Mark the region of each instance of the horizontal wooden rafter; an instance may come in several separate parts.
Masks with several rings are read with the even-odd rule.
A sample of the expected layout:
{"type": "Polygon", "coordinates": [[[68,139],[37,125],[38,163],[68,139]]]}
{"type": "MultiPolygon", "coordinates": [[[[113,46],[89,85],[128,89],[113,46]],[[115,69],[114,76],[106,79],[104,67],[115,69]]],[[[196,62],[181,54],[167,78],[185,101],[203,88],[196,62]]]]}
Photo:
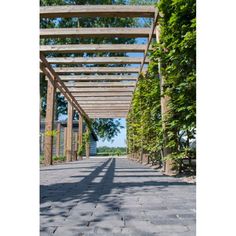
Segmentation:
{"type": "Polygon", "coordinates": [[[56,67],[55,70],[58,74],[67,73],[139,73],[139,67],[56,67]]]}
{"type": "Polygon", "coordinates": [[[127,114],[120,114],[118,115],[90,115],[91,119],[106,119],[110,118],[113,119],[111,118],[116,119],[121,118],[125,118],[127,114]]]}
{"type": "Polygon", "coordinates": [[[91,119],[106,119],[110,118],[113,119],[111,118],[116,119],[121,118],[125,118],[127,114],[121,114],[123,115],[118,114],[120,115],[90,115],[91,119]]]}
{"type": "Polygon", "coordinates": [[[101,118],[106,118],[113,117],[111,118],[121,117],[125,117],[127,114],[127,112],[121,112],[119,113],[89,113],[89,117],[94,118],[94,117],[101,118]]]}
{"type": "Polygon", "coordinates": [[[122,108],[128,108],[128,105],[126,104],[80,104],[81,106],[82,107],[86,109],[89,108],[94,108],[103,109],[108,107],[112,109],[115,108],[113,109],[122,108]]]}
{"type": "Polygon", "coordinates": [[[109,92],[132,92],[134,88],[127,87],[121,88],[105,88],[107,87],[101,88],[97,87],[93,88],[73,88],[73,87],[68,90],[71,92],[98,92],[102,93],[109,92]]]}
{"type": "Polygon", "coordinates": [[[77,99],[78,103],[82,106],[83,105],[91,105],[96,104],[100,105],[105,104],[105,105],[112,104],[116,104],[114,105],[119,104],[119,105],[122,104],[129,104],[130,101],[129,100],[127,101],[119,100],[113,101],[115,100],[111,101],[113,100],[109,101],[111,100],[95,101],[97,100],[89,101],[81,101],[77,99]]]}
{"type": "Polygon", "coordinates": [[[61,80],[64,81],[135,81],[137,80],[137,76],[133,76],[129,75],[128,76],[118,75],[88,75],[90,76],[82,75],[71,75],[67,76],[60,76],[61,80]]]}
{"type": "MultiPolygon", "coordinates": [[[[48,29],[40,29],[40,38],[75,38],[73,37],[79,38],[90,38],[102,37],[106,37],[133,38],[145,38],[149,37],[150,32],[150,28],[52,28],[48,29]]],[[[153,37],[155,36],[154,34],[153,37]]]]}
{"type": "Polygon", "coordinates": [[[125,112],[124,113],[126,112],[127,113],[129,109],[125,109],[111,110],[108,112],[109,108],[106,110],[107,109],[102,110],[93,108],[89,109],[86,109],[86,111],[89,115],[90,110],[93,114],[96,112],[101,114],[105,113],[103,114],[107,114],[111,113],[110,114],[114,112],[114,113],[118,112],[117,113],[125,112]]]}
{"type": "Polygon", "coordinates": [[[92,102],[96,101],[98,102],[102,101],[100,102],[106,101],[104,102],[109,101],[124,101],[126,102],[131,100],[132,99],[128,96],[119,96],[115,97],[111,96],[103,97],[92,97],[94,96],[88,97],[79,96],[79,94],[77,94],[73,96],[79,101],[77,102],[92,102]]]}
{"type": "MultiPolygon", "coordinates": [[[[51,64],[141,64],[143,58],[137,57],[55,57],[53,58],[47,58],[48,62],[51,64]]],[[[149,59],[146,59],[145,63],[147,64],[149,63],[149,59]]]]}
{"type": "Polygon", "coordinates": [[[97,103],[86,103],[88,104],[84,103],[79,103],[81,107],[86,107],[84,108],[89,107],[103,107],[103,106],[105,107],[110,106],[110,107],[114,106],[115,107],[119,107],[123,106],[124,107],[128,107],[129,105],[129,103],[112,103],[106,102],[108,103],[99,103],[101,104],[97,103]]]}
{"type": "Polygon", "coordinates": [[[41,45],[40,47],[40,51],[46,53],[73,53],[82,53],[86,52],[89,53],[108,52],[137,52],[141,53],[145,51],[146,47],[146,45],[142,44],[74,44],[70,45],[41,45]]]}
{"type": "Polygon", "coordinates": [[[104,93],[98,92],[85,92],[75,91],[71,91],[71,95],[72,93],[74,97],[80,96],[81,97],[102,97],[103,99],[107,97],[126,97],[131,99],[132,95],[132,92],[102,92],[104,93]]]}
{"type": "MultiPolygon", "coordinates": [[[[109,74],[118,73],[122,74],[127,73],[139,73],[140,68],[138,67],[54,67],[55,72],[58,74],[71,74],[71,73],[75,74],[79,74],[83,73],[88,74],[109,74]]],[[[39,72],[42,73],[42,71],[39,72]]]]}
{"type": "Polygon", "coordinates": [[[127,111],[88,111],[88,114],[95,114],[93,115],[98,114],[96,115],[101,114],[109,114],[111,115],[114,114],[112,115],[117,114],[127,114],[127,111]]]}
{"type": "Polygon", "coordinates": [[[109,110],[109,112],[128,112],[128,108],[123,108],[125,109],[120,108],[114,109],[106,108],[102,109],[96,108],[90,108],[92,109],[88,108],[85,108],[86,112],[88,112],[89,114],[90,111],[94,113],[102,113],[100,114],[105,113],[107,113],[107,110],[109,110]]]}
{"type": "Polygon", "coordinates": [[[87,114],[123,114],[127,113],[127,110],[114,111],[110,110],[106,110],[102,111],[99,110],[95,111],[97,110],[92,110],[87,112],[89,113],[87,114]]]}
{"type": "Polygon", "coordinates": [[[77,82],[71,81],[69,82],[65,82],[65,85],[69,88],[73,87],[74,88],[81,88],[98,87],[122,87],[120,88],[127,87],[134,87],[135,85],[135,83],[133,82],[77,82]]]}
{"type": "Polygon", "coordinates": [[[82,109],[93,108],[96,110],[96,108],[100,109],[104,108],[103,109],[111,108],[111,110],[119,108],[122,108],[129,109],[129,103],[124,104],[120,103],[122,104],[111,104],[113,103],[109,104],[110,103],[102,104],[81,104],[80,102],[80,106],[84,108],[82,109]]]}
{"type": "Polygon", "coordinates": [[[44,6],[40,7],[40,17],[43,18],[55,18],[59,17],[63,18],[72,17],[147,17],[151,18],[154,17],[155,10],[155,6],[147,6],[127,5],[69,5],[65,6],[44,6]]]}

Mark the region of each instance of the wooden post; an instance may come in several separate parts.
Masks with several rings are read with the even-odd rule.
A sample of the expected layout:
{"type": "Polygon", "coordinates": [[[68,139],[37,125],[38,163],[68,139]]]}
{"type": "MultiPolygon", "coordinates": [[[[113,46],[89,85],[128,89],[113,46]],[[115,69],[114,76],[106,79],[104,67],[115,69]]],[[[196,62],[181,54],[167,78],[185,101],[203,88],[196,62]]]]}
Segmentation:
{"type": "MultiPolygon", "coordinates": [[[[143,138],[144,134],[144,129],[142,119],[143,121],[143,117],[141,117],[141,125],[142,123],[141,128],[141,143],[140,158],[140,162],[143,163],[143,144],[144,136],[143,138]]],[[[140,101],[140,109],[142,112],[142,97],[139,98],[141,98],[140,101]]],[[[141,91],[138,92],[141,93],[141,91]]]]}
{"type": "MultiPolygon", "coordinates": [[[[88,139],[86,141],[86,158],[89,159],[90,153],[90,136],[88,136],[88,139]]],[[[89,129],[90,128],[86,127],[86,134],[89,135],[89,129]]]]}
{"type": "Polygon", "coordinates": [[[63,151],[64,155],[65,158],[66,154],[66,147],[67,143],[66,145],[67,141],[66,143],[67,139],[67,127],[65,127],[64,130],[64,149],[63,151]]]}
{"type": "Polygon", "coordinates": [[[66,150],[66,161],[68,162],[72,161],[72,137],[73,121],[73,109],[72,105],[68,102],[68,110],[67,127],[67,133],[66,150]]]}
{"type": "MultiPolygon", "coordinates": [[[[164,77],[162,76],[161,71],[161,61],[159,58],[158,67],[159,72],[158,70],[160,80],[161,96],[161,105],[162,123],[162,127],[164,131],[164,143],[165,145],[168,141],[168,138],[166,130],[166,118],[169,112],[169,109],[168,104],[170,100],[170,97],[166,95],[163,95],[163,90],[165,83],[164,77]]],[[[164,162],[164,168],[165,174],[169,175],[173,174],[173,170],[172,170],[174,162],[172,160],[168,160],[164,162]]],[[[163,151],[163,157],[165,157],[172,153],[172,152],[171,148],[169,148],[165,147],[163,151]]],[[[160,25],[157,25],[156,30],[156,39],[158,43],[160,40],[160,25]]]]}
{"type": "MultiPolygon", "coordinates": [[[[83,119],[81,115],[79,115],[79,120],[78,135],[78,148],[82,147],[83,143],[83,119]]],[[[82,155],[83,154],[79,155],[79,159],[81,160],[83,159],[82,155]]]]}
{"type": "Polygon", "coordinates": [[[61,126],[60,122],[57,123],[57,127],[56,142],[56,156],[59,157],[60,155],[60,140],[61,126]]]}
{"type": "Polygon", "coordinates": [[[54,112],[55,94],[55,88],[53,84],[48,79],[47,86],[47,105],[46,110],[45,129],[45,133],[44,152],[44,164],[47,165],[52,165],[53,163],[53,158],[52,160],[53,152],[53,130],[54,112]]]}
{"type": "Polygon", "coordinates": [[[74,142],[73,157],[73,161],[77,161],[77,157],[78,147],[78,133],[75,132],[74,134],[73,132],[74,142]]]}

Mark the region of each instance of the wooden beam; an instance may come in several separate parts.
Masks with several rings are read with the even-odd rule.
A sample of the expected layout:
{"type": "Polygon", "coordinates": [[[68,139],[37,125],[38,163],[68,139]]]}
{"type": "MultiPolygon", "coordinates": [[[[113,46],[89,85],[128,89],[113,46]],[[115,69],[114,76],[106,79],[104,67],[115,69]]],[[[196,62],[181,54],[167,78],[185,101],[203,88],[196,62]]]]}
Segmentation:
{"type": "Polygon", "coordinates": [[[114,109],[112,108],[117,109],[117,107],[120,108],[118,107],[126,108],[128,107],[129,109],[129,103],[123,104],[125,103],[119,103],[115,104],[111,103],[93,104],[92,103],[90,104],[81,104],[81,105],[85,110],[89,108],[99,109],[103,108],[107,109],[108,108],[114,109]]]}
{"type": "Polygon", "coordinates": [[[74,88],[85,88],[94,87],[92,88],[101,87],[122,87],[120,88],[127,87],[133,87],[135,86],[135,82],[77,82],[71,81],[64,84],[69,88],[73,87],[74,88]]]}
{"type": "Polygon", "coordinates": [[[130,100],[126,101],[119,101],[119,99],[118,99],[114,101],[107,100],[101,101],[95,101],[97,100],[91,101],[79,101],[77,100],[81,106],[86,105],[97,105],[95,104],[99,105],[106,104],[104,105],[109,104],[115,104],[113,105],[122,104],[129,104],[130,102],[130,100]]]}
{"type": "Polygon", "coordinates": [[[116,75],[92,75],[88,76],[84,75],[72,75],[68,76],[60,76],[61,80],[64,81],[128,81],[137,81],[137,76],[133,76],[129,75],[130,76],[116,75]]]}
{"type": "Polygon", "coordinates": [[[40,51],[46,53],[86,53],[84,52],[88,53],[109,52],[134,52],[132,53],[138,52],[140,53],[145,52],[146,46],[147,45],[141,44],[74,44],[70,45],[66,44],[67,45],[40,45],[40,51]]]}
{"type": "Polygon", "coordinates": [[[116,104],[110,103],[106,103],[102,104],[81,104],[81,105],[85,110],[89,108],[92,108],[97,109],[95,108],[101,109],[103,108],[108,109],[106,108],[113,109],[121,108],[126,108],[128,107],[129,109],[129,103],[124,104],[120,103],[122,104],[118,103],[116,104]]]}
{"type": "Polygon", "coordinates": [[[149,36],[150,29],[148,28],[107,28],[103,27],[105,28],[60,28],[40,29],[40,38],[88,38],[107,37],[111,38],[109,37],[115,38],[113,37],[124,38],[148,38],[149,36]]]}
{"type": "Polygon", "coordinates": [[[58,122],[57,125],[56,142],[56,156],[59,157],[60,155],[60,140],[61,126],[60,122],[58,122]]]}
{"type": "MultiPolygon", "coordinates": [[[[137,57],[54,57],[52,58],[47,58],[47,61],[51,64],[141,64],[143,58],[137,57]]],[[[149,59],[146,59],[145,63],[147,64],[149,63],[149,59]]]]}
{"type": "Polygon", "coordinates": [[[102,108],[98,108],[94,107],[96,108],[86,108],[86,110],[89,114],[89,112],[96,113],[102,113],[117,112],[128,112],[128,108],[118,107],[116,110],[115,108],[111,109],[109,107],[105,108],[106,107],[102,108]]]}
{"type": "Polygon", "coordinates": [[[67,123],[67,140],[66,145],[67,143],[66,150],[66,161],[68,162],[72,161],[72,140],[73,124],[73,107],[69,102],[68,104],[68,112],[67,116],[68,114],[67,123]]]}
{"type": "Polygon", "coordinates": [[[128,111],[128,109],[124,109],[112,110],[109,111],[105,110],[94,109],[91,109],[87,110],[88,112],[89,113],[97,114],[95,113],[100,114],[109,114],[113,112],[116,113],[116,112],[119,113],[127,113],[128,111]]]}
{"type": "Polygon", "coordinates": [[[87,112],[90,114],[125,114],[123,113],[127,114],[128,111],[126,110],[121,110],[107,111],[103,110],[105,111],[99,110],[95,111],[97,110],[91,110],[87,112]]]}
{"type": "Polygon", "coordinates": [[[106,109],[108,108],[113,109],[122,108],[126,108],[130,106],[126,104],[84,104],[82,105],[81,105],[85,110],[91,108],[100,109],[104,108],[106,109]]]}
{"type": "MultiPolygon", "coordinates": [[[[81,73],[90,74],[110,74],[117,73],[121,74],[130,73],[139,73],[140,69],[139,67],[54,67],[55,72],[60,75],[67,74],[71,74],[72,73],[77,75],[78,74],[83,74],[81,73]]],[[[147,69],[146,66],[143,70],[144,74],[147,70],[147,69]]],[[[81,77],[80,79],[81,81],[85,80],[85,79],[81,77]]],[[[101,80],[99,77],[98,80],[101,80]]],[[[41,69],[40,72],[41,73],[42,73],[41,69]]],[[[112,79],[110,80],[114,80],[116,79],[112,79]]],[[[66,75],[68,76],[70,75],[66,75]]],[[[124,76],[123,74],[122,76],[124,76]]]]}
{"type": "Polygon", "coordinates": [[[106,102],[115,101],[113,102],[119,101],[130,102],[131,98],[132,97],[127,96],[121,97],[123,96],[112,97],[114,96],[98,97],[82,97],[78,95],[75,95],[76,100],[77,98],[78,103],[85,102],[97,102],[95,101],[100,102],[100,101],[102,102],[106,102]]]}
{"type": "Polygon", "coordinates": [[[93,117],[98,116],[96,117],[101,116],[110,116],[125,115],[123,116],[127,115],[127,111],[123,112],[122,111],[118,112],[112,112],[108,113],[102,112],[104,113],[98,112],[89,113],[90,116],[93,117]]]}
{"type": "Polygon", "coordinates": [[[123,115],[123,113],[127,113],[127,110],[122,109],[116,110],[108,110],[110,109],[103,110],[99,110],[91,109],[87,111],[89,112],[87,113],[92,114],[105,114],[103,113],[110,114],[118,114],[122,113],[123,115]]]}
{"type": "MultiPolygon", "coordinates": [[[[60,74],[69,73],[109,73],[139,73],[139,67],[55,67],[54,69],[56,73],[60,74]]],[[[79,80],[86,80],[86,76],[81,76],[81,79],[79,76],[79,80]]],[[[61,76],[59,77],[63,80],[67,80],[66,76],[61,76]]],[[[115,78],[113,79],[109,79],[112,80],[116,80],[120,78],[115,78]]],[[[96,79],[99,80],[100,80],[100,78],[96,79]]]]}
{"type": "Polygon", "coordinates": [[[99,92],[103,93],[108,92],[132,92],[134,88],[130,87],[118,88],[108,88],[106,87],[102,88],[96,87],[94,88],[70,88],[70,92],[99,92]]]}
{"type": "Polygon", "coordinates": [[[127,113],[127,110],[110,110],[106,109],[108,110],[99,110],[95,111],[97,110],[91,110],[87,112],[90,114],[106,114],[104,113],[109,114],[120,114],[127,113]]]}
{"type": "Polygon", "coordinates": [[[45,126],[45,133],[44,152],[44,164],[47,165],[52,165],[53,163],[53,158],[52,160],[53,154],[53,127],[54,115],[55,95],[55,89],[54,84],[50,81],[48,79],[47,88],[47,100],[45,126]]]}
{"type": "Polygon", "coordinates": [[[61,17],[59,18],[76,17],[150,17],[150,18],[154,17],[155,10],[155,6],[149,6],[127,5],[69,5],[63,6],[44,6],[40,7],[40,17],[43,18],[54,18],[61,17]]]}
{"type": "Polygon", "coordinates": [[[102,92],[104,93],[97,92],[93,92],[87,93],[89,92],[72,91],[71,94],[75,97],[79,96],[82,97],[102,97],[104,99],[106,97],[127,97],[131,99],[132,97],[132,92],[102,92]]]}
{"type": "Polygon", "coordinates": [[[126,114],[122,114],[124,115],[113,115],[115,116],[111,115],[93,115],[95,116],[91,115],[92,120],[93,119],[109,119],[107,118],[114,119],[125,118],[126,116],[126,114]]]}
{"type": "MultiPolygon", "coordinates": [[[[79,147],[78,148],[82,147],[83,141],[83,120],[82,116],[79,115],[79,122],[78,133],[79,131],[78,136],[78,143],[79,147]]],[[[83,154],[79,155],[79,159],[82,160],[82,155],[83,154]]]]}
{"type": "Polygon", "coordinates": [[[107,114],[109,113],[105,114],[106,113],[102,114],[96,113],[92,114],[91,112],[90,117],[93,118],[125,118],[127,114],[127,112],[125,113],[119,113],[117,114],[113,113],[107,114]]]}

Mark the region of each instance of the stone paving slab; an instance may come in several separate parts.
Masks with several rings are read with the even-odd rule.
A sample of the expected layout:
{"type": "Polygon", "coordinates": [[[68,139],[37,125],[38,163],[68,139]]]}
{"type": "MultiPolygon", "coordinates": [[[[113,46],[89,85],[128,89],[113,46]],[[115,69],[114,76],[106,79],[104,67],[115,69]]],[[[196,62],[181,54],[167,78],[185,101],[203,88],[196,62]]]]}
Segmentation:
{"type": "Polygon", "coordinates": [[[195,201],[196,189],[195,184],[187,183],[178,178],[163,175],[162,173],[125,158],[90,158],[92,159],[62,164],[48,167],[41,167],[40,178],[40,235],[76,236],[81,235],[118,235],[141,236],[146,235],[169,236],[194,236],[196,233],[196,205],[195,201]]]}

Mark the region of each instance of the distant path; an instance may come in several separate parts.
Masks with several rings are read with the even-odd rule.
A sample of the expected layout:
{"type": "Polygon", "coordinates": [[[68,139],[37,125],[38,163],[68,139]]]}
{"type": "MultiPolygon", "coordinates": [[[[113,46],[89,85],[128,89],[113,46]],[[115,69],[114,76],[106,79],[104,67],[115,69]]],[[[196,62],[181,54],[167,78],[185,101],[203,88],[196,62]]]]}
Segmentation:
{"type": "Polygon", "coordinates": [[[46,235],[74,236],[83,235],[132,235],[136,236],[143,235],[176,236],[195,236],[195,185],[186,183],[177,178],[163,176],[161,173],[125,158],[91,158],[91,159],[64,164],[41,168],[41,195],[40,199],[41,203],[41,223],[41,236],[46,235]]]}

